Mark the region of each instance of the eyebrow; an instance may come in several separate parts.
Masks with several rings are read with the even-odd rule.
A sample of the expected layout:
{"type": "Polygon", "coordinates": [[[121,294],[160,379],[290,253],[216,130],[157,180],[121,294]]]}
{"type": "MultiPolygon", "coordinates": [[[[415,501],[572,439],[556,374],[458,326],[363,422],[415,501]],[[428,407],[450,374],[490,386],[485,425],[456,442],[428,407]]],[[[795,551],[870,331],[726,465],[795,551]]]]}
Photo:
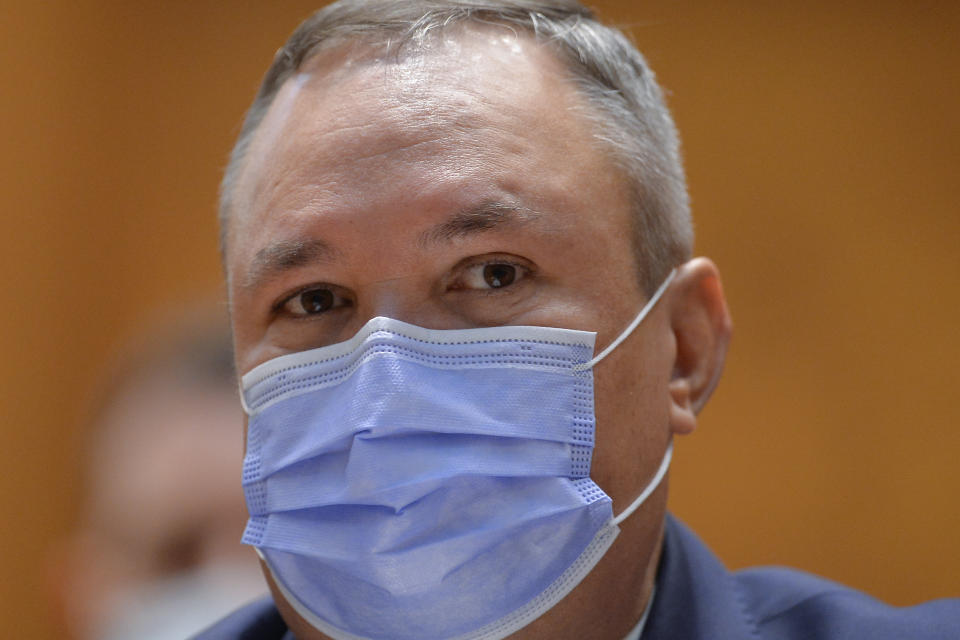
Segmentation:
{"type": "Polygon", "coordinates": [[[282,241],[259,250],[254,257],[243,283],[243,289],[251,290],[276,277],[286,271],[308,264],[319,262],[330,262],[338,256],[338,252],[322,240],[315,240],[303,241],[282,241]]]}
{"type": "MultiPolygon", "coordinates": [[[[477,233],[522,225],[540,217],[539,213],[527,208],[496,201],[488,201],[456,212],[448,219],[424,231],[418,239],[419,245],[424,248],[477,233]]],[[[285,272],[312,263],[330,263],[341,254],[323,240],[306,240],[282,241],[259,250],[252,260],[242,286],[247,290],[254,290],[265,283],[285,272]]]]}
{"type": "Polygon", "coordinates": [[[478,205],[458,211],[447,220],[423,232],[419,239],[420,246],[424,247],[454,240],[471,234],[526,224],[540,217],[539,213],[527,208],[496,201],[487,201],[478,205]]]}

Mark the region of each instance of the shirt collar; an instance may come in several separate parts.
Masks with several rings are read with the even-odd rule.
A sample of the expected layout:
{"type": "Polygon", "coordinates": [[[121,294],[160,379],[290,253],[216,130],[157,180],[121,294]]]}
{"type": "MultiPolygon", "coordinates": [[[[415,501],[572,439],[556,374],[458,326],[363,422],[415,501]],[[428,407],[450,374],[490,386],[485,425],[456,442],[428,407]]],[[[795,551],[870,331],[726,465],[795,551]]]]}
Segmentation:
{"type": "Polygon", "coordinates": [[[656,594],[656,587],[654,586],[645,609],[640,619],[633,629],[624,637],[624,640],[640,640],[643,630],[652,607],[653,602],[656,594]]]}

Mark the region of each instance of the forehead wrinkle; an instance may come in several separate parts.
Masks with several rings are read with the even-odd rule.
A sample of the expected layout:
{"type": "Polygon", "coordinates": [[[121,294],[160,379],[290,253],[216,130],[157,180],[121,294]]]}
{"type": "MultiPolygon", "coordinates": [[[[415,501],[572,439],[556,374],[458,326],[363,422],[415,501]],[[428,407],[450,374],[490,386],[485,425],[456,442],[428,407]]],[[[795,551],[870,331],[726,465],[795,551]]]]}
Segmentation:
{"type": "MultiPolygon", "coordinates": [[[[366,125],[337,125],[341,118],[354,123],[357,115],[356,103],[338,108],[335,102],[329,106],[333,110],[325,116],[329,135],[363,133],[366,128],[382,131],[392,128],[396,135],[412,134],[423,137],[425,142],[445,138],[451,133],[473,131],[495,123],[488,116],[511,117],[509,113],[503,114],[487,90],[477,86],[479,77],[463,67],[459,57],[459,41],[446,38],[438,48],[426,46],[397,57],[376,55],[375,48],[355,50],[344,58],[342,52],[333,59],[341,65],[330,68],[331,60],[323,53],[305,63],[305,70],[315,79],[298,97],[301,105],[320,100],[328,100],[332,92],[345,91],[360,97],[370,119],[366,125]]],[[[494,80],[491,85],[497,89],[502,83],[494,80]]]]}
{"type": "Polygon", "coordinates": [[[296,159],[294,171],[274,166],[257,177],[257,190],[265,191],[281,184],[308,178],[316,189],[324,184],[338,192],[352,184],[348,178],[357,170],[379,172],[367,176],[366,181],[388,179],[380,171],[388,173],[394,168],[433,165],[440,155],[456,156],[455,164],[460,165],[475,158],[484,146],[478,138],[483,128],[478,115],[471,113],[469,117],[453,107],[436,104],[434,108],[425,108],[423,104],[411,106],[399,102],[394,95],[372,92],[361,108],[346,109],[336,104],[326,104],[321,127],[316,124],[322,117],[311,114],[309,103],[305,103],[303,128],[265,152],[272,159],[284,154],[296,159]]]}
{"type": "Polygon", "coordinates": [[[496,201],[488,201],[479,205],[457,211],[446,220],[421,233],[417,243],[423,248],[464,237],[469,235],[491,231],[497,231],[526,224],[540,217],[540,213],[528,208],[496,201]]]}
{"type": "MultiPolygon", "coordinates": [[[[515,115],[498,108],[496,99],[474,83],[475,78],[453,63],[450,48],[460,48],[457,39],[445,39],[436,50],[421,50],[391,61],[375,54],[376,47],[334,48],[310,58],[288,88],[290,101],[298,105],[297,125],[315,128],[312,133],[292,135],[290,110],[272,108],[267,120],[278,119],[272,136],[260,135],[266,168],[273,164],[267,160],[285,152],[304,158],[298,163],[303,170],[343,186],[338,169],[345,168],[348,161],[365,170],[389,170],[394,164],[427,165],[440,153],[451,155],[457,166],[477,165],[478,157],[490,144],[482,138],[491,135],[501,137],[511,129],[515,115]],[[367,121],[358,123],[356,104],[341,105],[329,98],[337,90],[364,97],[362,110],[367,121]],[[326,110],[322,119],[325,125],[317,131],[309,113],[322,104],[326,110]]],[[[286,177],[268,169],[258,173],[253,195],[275,186],[286,177]]],[[[500,145],[514,146],[515,141],[500,139],[500,145]]],[[[501,83],[494,80],[495,95],[501,83]]],[[[549,66],[540,74],[551,75],[549,66]]],[[[482,34],[472,34],[471,40],[482,34]]]]}
{"type": "Polygon", "coordinates": [[[321,240],[294,240],[292,241],[282,241],[261,249],[255,255],[242,285],[244,289],[251,290],[287,271],[309,264],[330,262],[337,257],[340,253],[321,240]]]}

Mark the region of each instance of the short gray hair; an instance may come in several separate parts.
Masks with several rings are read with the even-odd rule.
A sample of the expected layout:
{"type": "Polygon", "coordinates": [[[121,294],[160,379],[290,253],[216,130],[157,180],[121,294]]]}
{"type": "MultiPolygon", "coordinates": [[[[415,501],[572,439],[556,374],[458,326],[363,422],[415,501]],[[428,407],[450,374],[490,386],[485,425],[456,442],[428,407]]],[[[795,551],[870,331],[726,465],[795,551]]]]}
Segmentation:
{"type": "Polygon", "coordinates": [[[395,49],[423,42],[428,34],[459,24],[500,25],[523,31],[550,48],[566,66],[593,108],[588,116],[596,127],[596,138],[607,147],[629,181],[633,200],[633,230],[638,259],[640,283],[649,295],[672,268],[687,260],[691,256],[693,235],[688,196],[676,129],[654,75],[640,53],[620,31],[601,24],[590,10],[575,0],[341,0],[321,9],[300,25],[277,54],[246,117],[223,178],[220,194],[221,247],[225,250],[225,238],[235,185],[253,136],[284,82],[294,74],[308,58],[324,46],[353,39],[366,43],[383,36],[395,49]]]}

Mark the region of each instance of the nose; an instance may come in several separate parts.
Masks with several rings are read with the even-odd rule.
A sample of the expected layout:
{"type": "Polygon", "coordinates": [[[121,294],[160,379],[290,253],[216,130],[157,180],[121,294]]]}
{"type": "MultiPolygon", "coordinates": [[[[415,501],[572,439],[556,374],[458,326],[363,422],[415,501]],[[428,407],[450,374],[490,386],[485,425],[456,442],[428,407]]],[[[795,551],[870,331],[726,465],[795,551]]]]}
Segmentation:
{"type": "Polygon", "coordinates": [[[386,317],[429,329],[460,329],[473,327],[470,323],[459,315],[456,308],[444,303],[442,296],[428,283],[421,282],[414,276],[403,276],[380,281],[365,286],[358,293],[355,303],[356,311],[349,328],[350,335],[355,334],[365,324],[375,317],[386,317]]]}

